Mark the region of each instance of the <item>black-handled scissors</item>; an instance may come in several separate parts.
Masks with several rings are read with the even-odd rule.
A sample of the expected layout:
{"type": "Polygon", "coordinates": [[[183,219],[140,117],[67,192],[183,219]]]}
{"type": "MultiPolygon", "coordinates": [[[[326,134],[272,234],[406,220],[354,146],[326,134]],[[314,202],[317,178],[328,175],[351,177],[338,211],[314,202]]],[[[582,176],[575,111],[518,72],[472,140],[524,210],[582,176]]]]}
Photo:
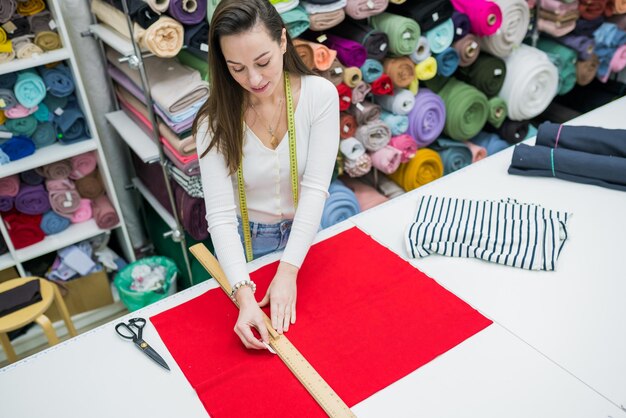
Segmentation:
{"type": "Polygon", "coordinates": [[[115,327],[116,332],[122,337],[129,340],[132,340],[137,347],[149,357],[161,366],[168,370],[171,370],[165,361],[147,342],[143,340],[142,335],[143,329],[146,323],[145,318],[132,318],[127,323],[125,322],[118,323],[115,327]]]}

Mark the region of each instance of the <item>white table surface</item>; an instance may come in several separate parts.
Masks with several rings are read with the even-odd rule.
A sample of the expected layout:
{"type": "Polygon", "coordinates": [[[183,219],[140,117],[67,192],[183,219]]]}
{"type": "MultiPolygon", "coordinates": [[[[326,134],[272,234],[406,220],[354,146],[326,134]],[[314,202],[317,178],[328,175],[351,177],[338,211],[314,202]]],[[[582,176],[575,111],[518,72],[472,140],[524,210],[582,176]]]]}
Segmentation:
{"type": "MultiPolygon", "coordinates": [[[[478,261],[434,256],[413,263],[494,321],[492,325],[400,380],[352,408],[359,417],[606,417],[626,417],[614,399],[623,399],[626,392],[625,339],[621,320],[626,312],[623,296],[626,285],[617,279],[626,263],[620,256],[619,231],[626,231],[624,219],[616,215],[626,211],[626,195],[598,188],[548,179],[532,179],[505,175],[511,151],[504,152],[321,232],[318,241],[356,224],[386,246],[406,257],[400,235],[415,209],[414,199],[420,192],[477,198],[511,196],[573,211],[571,237],[564,249],[556,273],[528,272],[478,261]],[[595,227],[591,223],[594,213],[601,214],[595,227]]],[[[5,417],[129,417],[142,415],[156,417],[206,417],[206,411],[150,323],[143,336],[165,359],[173,370],[169,373],[154,364],[128,342],[118,337],[113,329],[117,320],[0,370],[0,416],[5,417]]],[[[127,316],[149,317],[199,295],[216,286],[212,279],[127,316]]],[[[275,259],[275,255],[251,262],[251,270],[275,259]]],[[[622,115],[626,115],[626,101],[621,100],[622,115]]]]}

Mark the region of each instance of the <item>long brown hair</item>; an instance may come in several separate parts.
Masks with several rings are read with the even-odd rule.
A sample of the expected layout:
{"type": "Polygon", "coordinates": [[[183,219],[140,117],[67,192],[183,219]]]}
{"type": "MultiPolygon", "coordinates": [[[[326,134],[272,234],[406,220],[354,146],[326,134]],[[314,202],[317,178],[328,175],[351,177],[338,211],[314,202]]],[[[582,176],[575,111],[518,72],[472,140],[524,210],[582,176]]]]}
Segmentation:
{"type": "MultiPolygon", "coordinates": [[[[212,141],[199,158],[203,158],[214,146],[224,156],[230,175],[234,173],[241,163],[243,150],[243,124],[245,91],[231,75],[228,69],[220,45],[220,37],[238,34],[252,29],[259,22],[263,24],[274,41],[280,43],[282,30],[285,26],[278,12],[267,0],[222,0],[216,8],[210,24],[208,60],[210,79],[209,97],[196,116],[192,128],[194,136],[198,134],[198,126],[207,118],[212,141]]],[[[289,72],[302,75],[313,74],[301,60],[294,47],[288,32],[286,51],[284,55],[283,69],[289,72]]]]}

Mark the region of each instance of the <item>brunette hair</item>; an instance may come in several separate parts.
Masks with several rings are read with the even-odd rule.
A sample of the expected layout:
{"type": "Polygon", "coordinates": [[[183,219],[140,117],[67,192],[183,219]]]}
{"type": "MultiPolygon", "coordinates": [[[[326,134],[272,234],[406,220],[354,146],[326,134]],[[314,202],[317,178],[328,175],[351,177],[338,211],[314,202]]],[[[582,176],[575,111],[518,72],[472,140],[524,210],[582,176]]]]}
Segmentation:
{"type": "MultiPolygon", "coordinates": [[[[206,117],[212,138],[208,146],[200,156],[202,159],[214,146],[223,155],[230,174],[234,173],[241,163],[243,150],[243,123],[245,91],[230,74],[220,46],[220,37],[238,34],[252,29],[257,23],[261,23],[274,41],[280,43],[282,31],[285,26],[275,7],[266,0],[222,0],[216,8],[210,24],[208,61],[210,80],[209,94],[208,99],[199,110],[192,127],[194,136],[198,134],[198,127],[206,117]]],[[[283,70],[300,75],[314,74],[302,61],[297,53],[287,32],[286,52],[283,56],[283,70]]]]}

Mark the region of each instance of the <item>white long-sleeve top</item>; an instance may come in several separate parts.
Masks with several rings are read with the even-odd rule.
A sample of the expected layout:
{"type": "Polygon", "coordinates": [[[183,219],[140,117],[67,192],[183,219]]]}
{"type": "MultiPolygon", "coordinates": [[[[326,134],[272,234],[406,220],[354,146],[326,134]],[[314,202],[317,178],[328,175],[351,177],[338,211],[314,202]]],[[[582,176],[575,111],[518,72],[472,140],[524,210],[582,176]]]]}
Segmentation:
{"type": "MultiPolygon", "coordinates": [[[[293,219],[290,236],[281,260],[300,267],[319,227],[322,213],[337,154],[339,139],[339,111],[338,96],[335,86],[326,79],[316,76],[302,76],[300,96],[294,114],[299,183],[300,190],[298,206],[295,212],[290,177],[289,142],[287,132],[275,151],[266,147],[250,128],[244,127],[243,169],[249,220],[256,222],[272,224],[288,219],[293,219]]],[[[209,230],[221,266],[231,284],[249,278],[244,251],[237,229],[238,223],[237,217],[240,213],[236,173],[230,176],[223,156],[214,148],[199,161],[209,230]]],[[[196,140],[199,156],[207,147],[211,140],[208,123],[204,122],[198,129],[196,140]]]]}

